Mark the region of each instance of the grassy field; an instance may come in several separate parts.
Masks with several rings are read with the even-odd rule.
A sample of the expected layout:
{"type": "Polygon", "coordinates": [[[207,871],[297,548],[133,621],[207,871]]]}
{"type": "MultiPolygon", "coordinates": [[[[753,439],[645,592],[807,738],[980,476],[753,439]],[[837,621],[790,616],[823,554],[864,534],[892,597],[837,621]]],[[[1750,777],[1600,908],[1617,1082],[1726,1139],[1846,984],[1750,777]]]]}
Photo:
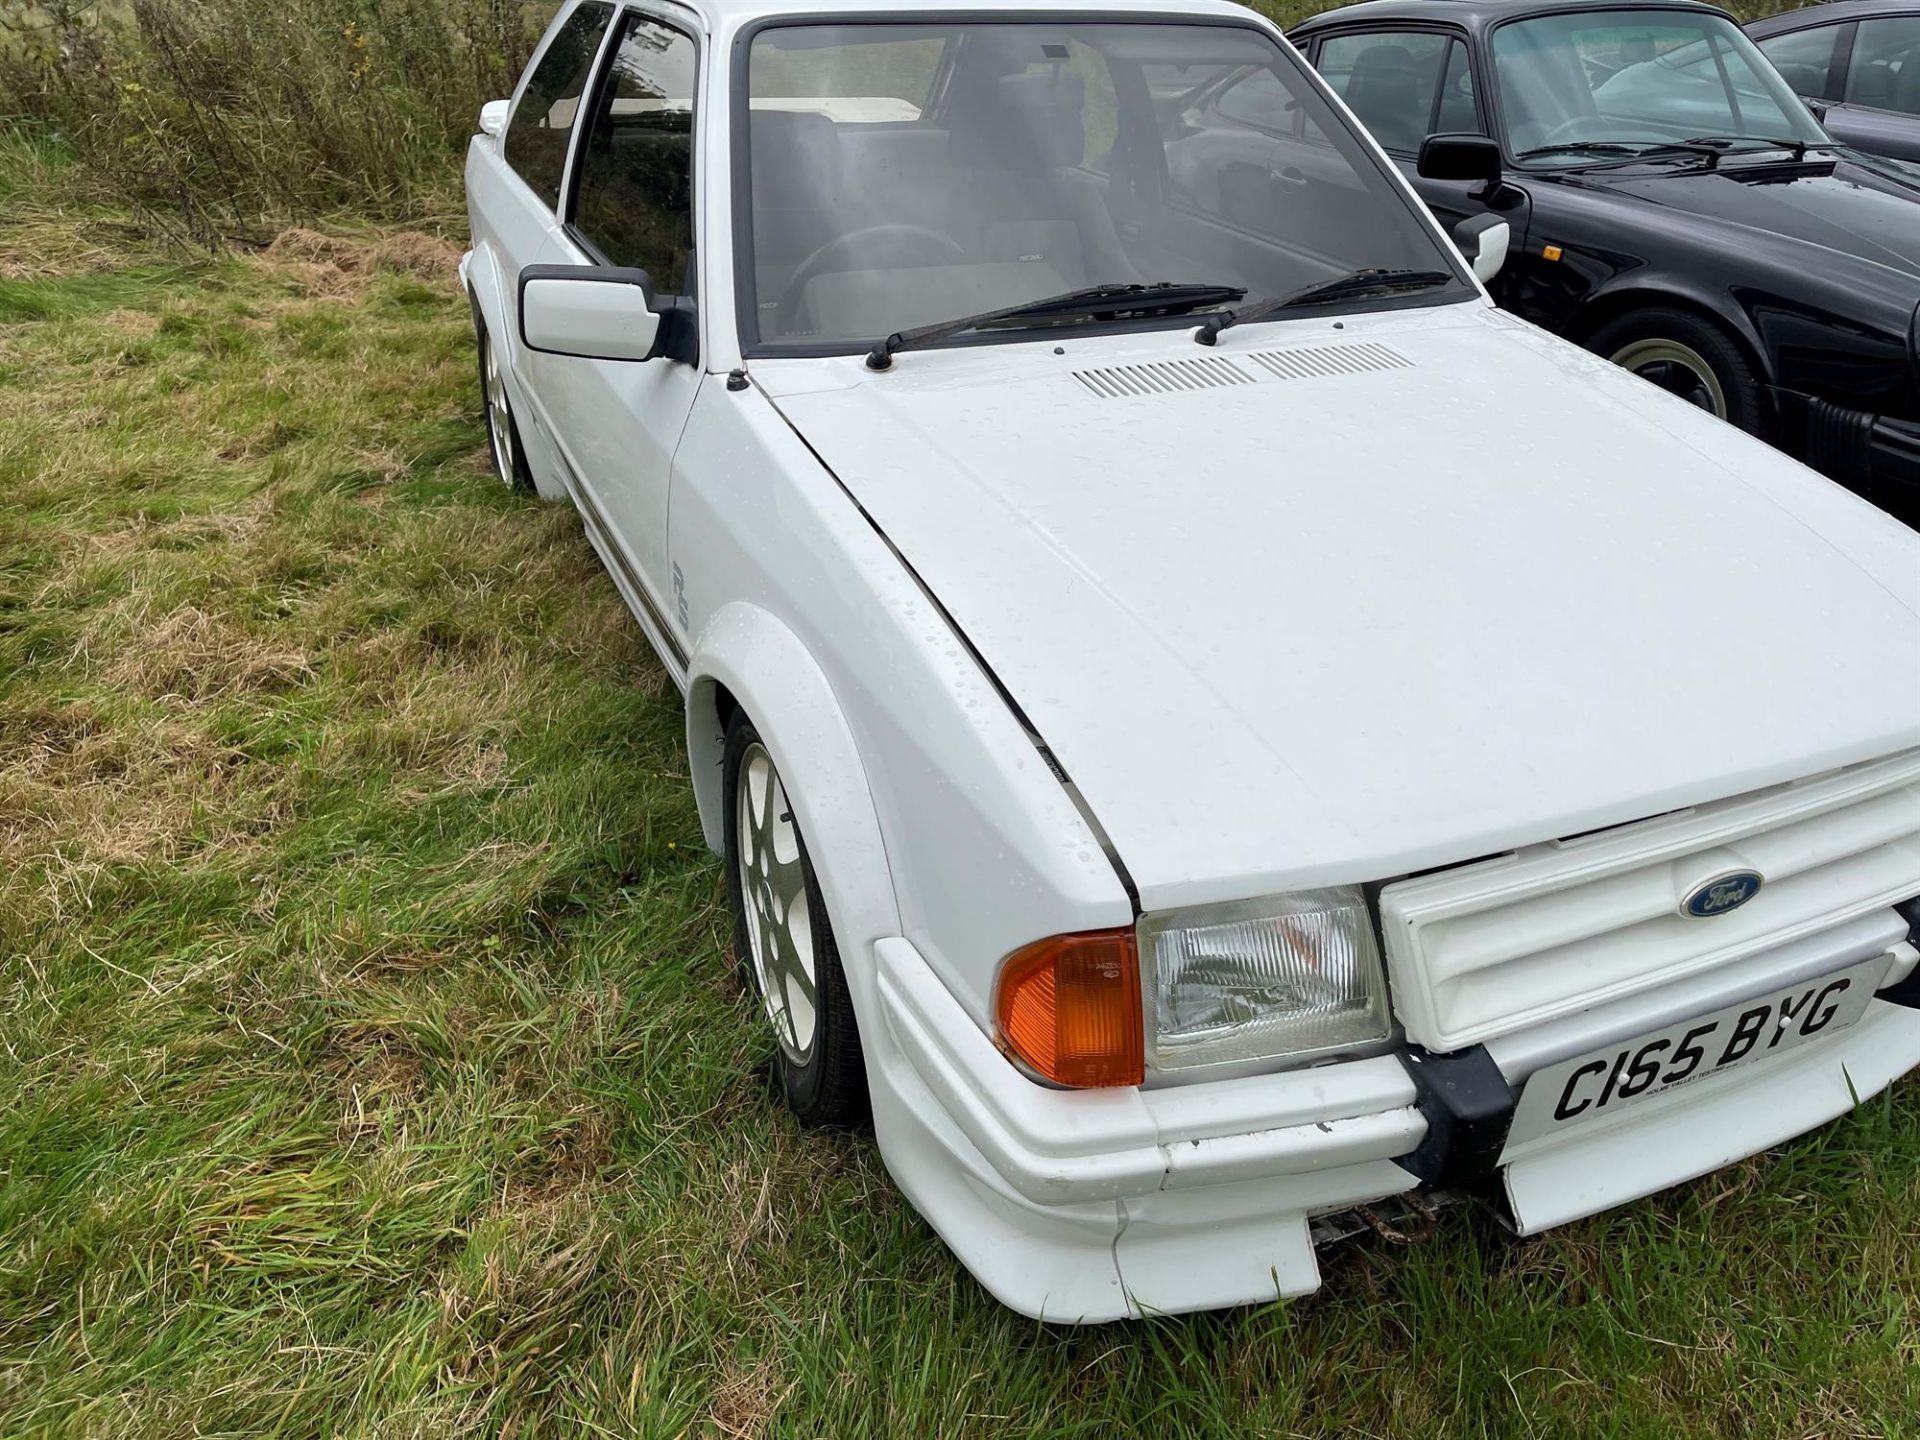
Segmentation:
{"type": "Polygon", "coordinates": [[[470,335],[447,241],[412,232],[286,233],[265,252],[211,257],[162,248],[117,214],[62,207],[71,178],[44,150],[0,141],[0,1095],[0,1435],[571,1435],[1899,1436],[1920,1433],[1920,1089],[1906,1085],[1816,1136],[1648,1203],[1526,1243],[1461,1210],[1416,1243],[1357,1242],[1326,1256],[1327,1289],[1306,1303],[1083,1331],[1034,1326],[990,1302],[893,1190],[868,1136],[800,1133],[766,1089],[767,1041],[739,998],[726,957],[720,872],[702,847],[685,772],[679,703],[567,512],[503,493],[484,466],[470,335]]]}

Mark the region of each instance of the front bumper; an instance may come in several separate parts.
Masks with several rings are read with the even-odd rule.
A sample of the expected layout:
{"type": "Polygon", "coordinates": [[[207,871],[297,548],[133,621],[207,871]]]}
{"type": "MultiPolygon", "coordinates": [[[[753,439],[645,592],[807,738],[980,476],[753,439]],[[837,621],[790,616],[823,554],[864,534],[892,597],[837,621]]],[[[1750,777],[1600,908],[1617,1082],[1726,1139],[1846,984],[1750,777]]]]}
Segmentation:
{"type": "Polygon", "coordinates": [[[1790,391],[1774,391],[1781,424],[1783,446],[1816,469],[1908,523],[1920,526],[1920,422],[1870,414],[1790,391]]]}
{"type": "Polygon", "coordinates": [[[1899,916],[1882,915],[1708,976],[1488,1047],[1477,1058],[1516,1095],[1527,1076],[1562,1053],[1638,1032],[1658,1009],[1704,1011],[1721,996],[1885,954],[1881,994],[1853,1028],[1712,1083],[1682,1088],[1608,1123],[1577,1127],[1509,1148],[1497,1115],[1460,1127],[1445,1095],[1405,1056],[1385,1056],[1284,1073],[1150,1090],[1054,1091],[1027,1081],[1008,1064],[908,941],[889,938],[875,947],[877,991],[884,1027],[868,1043],[878,1141],[896,1181],[971,1271],[1009,1307],[1048,1321],[1099,1321],[1263,1301],[1313,1292],[1320,1279],[1311,1233],[1314,1218],[1388,1200],[1430,1182],[1501,1178],[1518,1228],[1531,1232],[1647,1195],[1783,1141],[1837,1116],[1920,1064],[1920,1012],[1906,996],[1917,957],[1899,916]]]}

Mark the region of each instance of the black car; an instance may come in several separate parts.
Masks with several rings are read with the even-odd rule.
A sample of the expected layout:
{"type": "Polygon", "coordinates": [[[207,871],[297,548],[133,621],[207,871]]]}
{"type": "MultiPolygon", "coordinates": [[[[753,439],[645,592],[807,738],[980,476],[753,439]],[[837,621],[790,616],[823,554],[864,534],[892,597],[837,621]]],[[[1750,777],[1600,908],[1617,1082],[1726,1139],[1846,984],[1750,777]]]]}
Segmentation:
{"type": "MultiPolygon", "coordinates": [[[[1776,443],[1910,522],[1920,525],[1920,169],[1837,146],[1727,14],[1692,0],[1607,5],[1588,0],[1373,0],[1316,16],[1291,35],[1412,180],[1430,207],[1473,254],[1494,216],[1508,225],[1509,255],[1490,287],[1501,305],[1776,443]]],[[[1245,110],[1231,78],[1185,100],[1184,125],[1203,133],[1209,105],[1245,110]]]]}
{"type": "Polygon", "coordinates": [[[1758,20],[1745,28],[1797,93],[1810,101],[1833,137],[1862,150],[1910,161],[1920,161],[1920,3],[1903,4],[1896,0],[1839,0],[1758,20]]]}

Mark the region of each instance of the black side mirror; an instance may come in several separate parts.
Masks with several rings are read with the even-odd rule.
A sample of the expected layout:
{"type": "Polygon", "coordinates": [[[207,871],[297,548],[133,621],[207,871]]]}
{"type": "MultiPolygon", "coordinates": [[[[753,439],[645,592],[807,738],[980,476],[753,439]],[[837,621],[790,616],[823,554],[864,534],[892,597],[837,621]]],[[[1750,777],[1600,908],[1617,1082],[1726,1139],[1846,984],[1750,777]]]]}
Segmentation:
{"type": "Polygon", "coordinates": [[[1503,163],[1499,145],[1487,136],[1461,133],[1445,133],[1428,136],[1420,148],[1416,171],[1421,177],[1440,180],[1497,182],[1502,175],[1503,163]]]}

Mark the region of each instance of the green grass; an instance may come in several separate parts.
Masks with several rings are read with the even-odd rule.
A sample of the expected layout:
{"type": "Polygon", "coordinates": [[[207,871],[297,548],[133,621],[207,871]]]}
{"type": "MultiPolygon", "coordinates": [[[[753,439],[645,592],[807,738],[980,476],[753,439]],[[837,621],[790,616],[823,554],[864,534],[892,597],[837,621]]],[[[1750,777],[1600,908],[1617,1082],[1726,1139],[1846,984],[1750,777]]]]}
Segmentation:
{"type": "Polygon", "coordinates": [[[35,182],[0,209],[0,1096],[0,1431],[3,1435],[943,1435],[1902,1436],[1920,1425],[1920,1089],[1907,1084],[1815,1136],[1652,1201],[1525,1243],[1460,1210],[1420,1244],[1356,1243],[1325,1256],[1325,1292],[1294,1305],[1080,1331],[1032,1325],[989,1301],[894,1191],[868,1137],[800,1133],[767,1090],[768,1043],[738,997],[726,955],[720,873],[699,842],[674,694],[566,511],[505,494],[485,471],[468,324],[441,245],[425,237],[289,235],[267,256],[190,259],[150,246],[113,215],[61,211],[35,182]]]}

